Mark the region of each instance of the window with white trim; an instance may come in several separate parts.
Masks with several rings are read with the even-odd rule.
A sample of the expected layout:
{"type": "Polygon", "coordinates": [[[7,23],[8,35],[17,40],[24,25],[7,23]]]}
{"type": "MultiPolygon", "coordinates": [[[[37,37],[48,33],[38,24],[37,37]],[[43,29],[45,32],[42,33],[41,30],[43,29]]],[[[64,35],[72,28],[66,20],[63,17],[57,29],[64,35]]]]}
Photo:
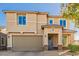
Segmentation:
{"type": "Polygon", "coordinates": [[[62,26],[66,27],[66,20],[60,19],[60,26],[62,26]]]}
{"type": "Polygon", "coordinates": [[[51,18],[49,21],[49,25],[52,25],[53,24],[53,20],[51,18]]]}
{"type": "Polygon", "coordinates": [[[26,25],[26,16],[22,15],[24,16],[20,15],[22,16],[18,16],[18,24],[21,25],[26,25]]]}

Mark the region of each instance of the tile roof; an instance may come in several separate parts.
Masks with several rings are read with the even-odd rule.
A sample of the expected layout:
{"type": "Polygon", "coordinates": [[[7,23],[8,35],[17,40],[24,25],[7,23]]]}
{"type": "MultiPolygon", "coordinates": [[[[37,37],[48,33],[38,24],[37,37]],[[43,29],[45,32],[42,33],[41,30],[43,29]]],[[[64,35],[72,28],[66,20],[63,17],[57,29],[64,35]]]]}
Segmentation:
{"type": "Polygon", "coordinates": [[[44,25],[40,26],[43,28],[52,27],[62,27],[60,28],[64,27],[57,24],[53,24],[51,25],[44,25]]]}
{"type": "Polygon", "coordinates": [[[63,29],[62,32],[64,33],[73,32],[77,32],[75,30],[65,29],[63,29]]]}

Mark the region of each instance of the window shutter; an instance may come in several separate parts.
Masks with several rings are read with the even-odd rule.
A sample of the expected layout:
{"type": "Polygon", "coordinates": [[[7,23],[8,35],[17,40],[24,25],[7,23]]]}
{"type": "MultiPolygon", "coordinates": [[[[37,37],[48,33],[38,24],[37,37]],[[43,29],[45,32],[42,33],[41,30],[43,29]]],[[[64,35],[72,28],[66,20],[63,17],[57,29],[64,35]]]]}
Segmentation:
{"type": "Polygon", "coordinates": [[[66,27],[66,20],[63,20],[63,26],[66,27]]]}
{"type": "Polygon", "coordinates": [[[26,23],[26,16],[18,16],[18,24],[21,25],[25,25],[26,23]]]}
{"type": "Polygon", "coordinates": [[[23,16],[23,25],[27,24],[26,23],[26,18],[27,17],[23,16]]]}
{"type": "Polygon", "coordinates": [[[60,26],[63,26],[62,20],[60,20],[60,26]]]}
{"type": "Polygon", "coordinates": [[[53,24],[53,20],[49,20],[49,25],[52,25],[53,24]]]}
{"type": "Polygon", "coordinates": [[[21,26],[22,23],[22,16],[19,16],[19,21],[18,21],[21,26]]]}

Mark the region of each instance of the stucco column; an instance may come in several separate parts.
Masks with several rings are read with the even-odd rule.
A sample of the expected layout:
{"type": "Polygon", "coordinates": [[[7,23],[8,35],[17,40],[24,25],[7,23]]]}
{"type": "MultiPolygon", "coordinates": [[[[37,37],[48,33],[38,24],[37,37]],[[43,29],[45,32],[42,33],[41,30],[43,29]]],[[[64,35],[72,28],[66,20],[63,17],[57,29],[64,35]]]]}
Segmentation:
{"type": "Polygon", "coordinates": [[[58,50],[62,50],[62,33],[59,33],[58,36],[58,50]]]}
{"type": "Polygon", "coordinates": [[[74,41],[74,35],[75,34],[71,33],[71,45],[74,41]]]}
{"type": "Polygon", "coordinates": [[[68,44],[72,43],[70,41],[71,38],[69,34],[68,38],[69,42],[68,40],[68,44]]]}
{"type": "Polygon", "coordinates": [[[66,47],[68,46],[69,42],[69,36],[67,36],[66,47]]]}
{"type": "Polygon", "coordinates": [[[48,34],[46,33],[44,33],[43,38],[43,44],[44,50],[48,50],[48,34]]]}
{"type": "Polygon", "coordinates": [[[7,47],[8,49],[12,47],[12,35],[8,35],[7,38],[7,47]]]}

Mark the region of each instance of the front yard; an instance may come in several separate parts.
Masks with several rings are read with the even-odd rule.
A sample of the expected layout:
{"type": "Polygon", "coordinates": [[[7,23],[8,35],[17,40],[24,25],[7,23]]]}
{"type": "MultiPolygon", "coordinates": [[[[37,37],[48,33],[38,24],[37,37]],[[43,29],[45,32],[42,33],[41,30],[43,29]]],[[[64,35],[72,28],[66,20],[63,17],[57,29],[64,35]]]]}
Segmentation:
{"type": "Polygon", "coordinates": [[[62,56],[79,56],[79,45],[76,45],[72,44],[68,46],[68,48],[67,46],[68,50],[65,50],[58,53],[62,56]]]}

